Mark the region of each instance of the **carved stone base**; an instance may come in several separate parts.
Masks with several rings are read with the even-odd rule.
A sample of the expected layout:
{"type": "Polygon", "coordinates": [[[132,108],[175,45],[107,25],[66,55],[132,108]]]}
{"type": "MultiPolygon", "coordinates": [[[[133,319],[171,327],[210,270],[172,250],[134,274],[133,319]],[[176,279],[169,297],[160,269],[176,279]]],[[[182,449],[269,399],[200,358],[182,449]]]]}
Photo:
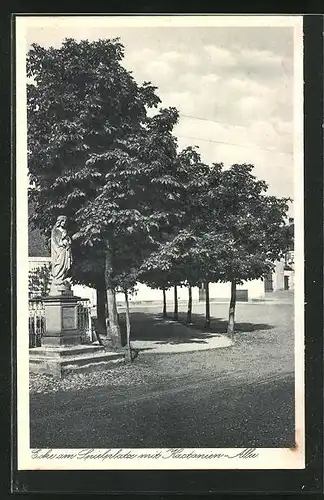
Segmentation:
{"type": "Polygon", "coordinates": [[[45,323],[46,327],[44,335],[42,339],[42,346],[47,347],[79,345],[81,344],[80,333],[78,330],[77,319],[77,309],[79,297],[74,296],[72,291],[64,290],[56,295],[51,295],[43,299],[43,301],[45,312],[45,323]]]}

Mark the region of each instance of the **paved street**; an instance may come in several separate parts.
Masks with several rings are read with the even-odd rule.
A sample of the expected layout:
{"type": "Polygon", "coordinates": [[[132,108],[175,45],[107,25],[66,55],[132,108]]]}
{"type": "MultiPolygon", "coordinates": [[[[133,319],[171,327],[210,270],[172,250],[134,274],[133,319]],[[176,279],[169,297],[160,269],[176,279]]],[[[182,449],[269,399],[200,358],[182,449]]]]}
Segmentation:
{"type": "MultiPolygon", "coordinates": [[[[109,382],[100,386],[81,387],[44,394],[31,394],[31,447],[85,448],[138,447],[253,447],[293,446],[294,441],[294,395],[293,362],[294,357],[293,304],[272,305],[239,303],[237,307],[237,334],[235,347],[229,348],[172,354],[139,354],[132,366],[116,368],[116,383],[109,382]]],[[[144,338],[158,334],[152,329],[153,321],[160,308],[151,307],[132,310],[133,338],[144,338]]],[[[227,304],[212,304],[212,333],[224,331],[227,314],[227,304]]],[[[197,325],[202,321],[203,308],[200,304],[194,308],[194,320],[197,325]]],[[[160,334],[162,342],[168,334],[165,326],[160,334]]]]}

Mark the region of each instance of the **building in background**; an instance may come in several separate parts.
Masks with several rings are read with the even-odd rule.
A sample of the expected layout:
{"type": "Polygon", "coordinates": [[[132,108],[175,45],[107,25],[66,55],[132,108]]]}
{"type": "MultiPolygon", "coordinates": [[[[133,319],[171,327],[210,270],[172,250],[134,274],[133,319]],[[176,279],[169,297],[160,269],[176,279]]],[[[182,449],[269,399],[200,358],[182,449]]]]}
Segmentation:
{"type": "Polygon", "coordinates": [[[288,243],[288,250],[283,258],[278,262],[276,264],[274,272],[269,275],[265,277],[264,283],[265,293],[270,293],[275,291],[288,290],[294,290],[295,261],[294,263],[294,219],[289,217],[289,224],[287,229],[288,243]]]}
{"type": "MultiPolygon", "coordinates": [[[[267,295],[273,292],[294,289],[294,249],[293,245],[294,229],[294,220],[290,218],[288,230],[291,243],[285,257],[276,263],[274,271],[263,279],[249,281],[237,286],[237,301],[244,301],[263,298],[267,295]]],[[[48,245],[41,233],[37,230],[29,229],[29,272],[50,263],[50,253],[48,245]]],[[[162,300],[162,292],[156,289],[152,289],[144,284],[138,283],[136,287],[137,291],[135,295],[130,297],[130,302],[153,302],[162,300]]],[[[230,283],[211,283],[209,287],[210,300],[228,301],[230,297],[230,283]]],[[[96,291],[92,288],[80,285],[73,285],[72,289],[77,296],[89,299],[92,306],[96,306],[96,291]]],[[[205,291],[203,286],[192,288],[192,295],[193,301],[205,301],[205,291]]],[[[179,300],[187,300],[188,296],[188,291],[186,287],[178,287],[178,296],[179,300]]],[[[173,290],[171,289],[166,292],[166,297],[168,302],[173,302],[173,290]]],[[[123,294],[117,294],[117,303],[124,303],[124,298],[123,294]]]]}

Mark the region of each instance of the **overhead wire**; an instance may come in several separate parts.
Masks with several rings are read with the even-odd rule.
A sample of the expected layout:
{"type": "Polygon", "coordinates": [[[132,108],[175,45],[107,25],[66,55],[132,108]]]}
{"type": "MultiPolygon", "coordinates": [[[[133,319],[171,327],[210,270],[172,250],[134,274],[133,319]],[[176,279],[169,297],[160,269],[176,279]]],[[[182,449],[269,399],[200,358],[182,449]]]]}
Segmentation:
{"type": "MultiPolygon", "coordinates": [[[[255,148],[263,150],[274,153],[282,154],[287,155],[293,155],[293,152],[285,152],[274,149],[261,147],[262,146],[249,146],[244,144],[234,143],[199,137],[177,134],[178,137],[185,138],[193,140],[207,141],[208,142],[227,145],[249,149],[253,149],[255,148]]],[[[228,125],[224,122],[220,120],[214,120],[181,113],[180,116],[199,120],[209,122],[222,123],[228,125]]],[[[240,127],[242,126],[234,125],[233,126],[240,127]]]]}

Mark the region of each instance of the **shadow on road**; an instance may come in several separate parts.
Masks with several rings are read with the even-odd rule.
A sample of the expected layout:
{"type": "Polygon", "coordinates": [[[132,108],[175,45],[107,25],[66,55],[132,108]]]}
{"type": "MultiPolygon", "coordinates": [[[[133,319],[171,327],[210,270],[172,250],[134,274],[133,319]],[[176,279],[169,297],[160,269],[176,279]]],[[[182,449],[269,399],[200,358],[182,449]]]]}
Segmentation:
{"type": "Polygon", "coordinates": [[[31,403],[30,426],[31,448],[209,448],[294,447],[294,381],[290,376],[272,381],[234,384],[222,383],[218,379],[201,381],[199,387],[194,389],[190,387],[190,377],[178,390],[173,390],[172,384],[158,392],[152,393],[146,389],[137,394],[131,389],[122,396],[114,397],[109,388],[89,388],[76,394],[72,398],[70,393],[62,394],[59,399],[48,395],[39,396],[31,403]]]}
{"type": "MultiPolygon", "coordinates": [[[[56,392],[49,387],[44,393],[31,394],[30,401],[31,448],[98,448],[241,447],[290,447],[294,445],[294,409],[295,405],[294,362],[294,312],[292,307],[257,305],[241,310],[238,318],[242,320],[235,325],[238,333],[234,348],[159,355],[139,356],[134,363],[109,370],[65,379],[56,392]]],[[[193,314],[194,325],[189,327],[172,321],[171,313],[166,323],[159,313],[131,311],[132,332],[131,339],[181,343],[205,342],[226,332],[227,307],[218,307],[211,322],[211,332],[204,331],[204,314],[193,314]]],[[[120,314],[122,330],[125,335],[125,314],[120,314]]],[[[182,322],[186,319],[185,312],[178,315],[182,322]]]]}
{"type": "MultiPolygon", "coordinates": [[[[192,324],[186,324],[186,317],[185,313],[179,313],[179,321],[173,321],[171,316],[165,319],[160,314],[145,312],[132,312],[131,317],[131,340],[154,341],[161,343],[171,343],[175,344],[184,343],[206,343],[209,338],[216,337],[227,333],[227,321],[220,318],[211,318],[210,330],[205,330],[205,317],[201,314],[192,314],[192,324]]],[[[238,322],[235,326],[236,333],[246,333],[264,330],[271,330],[275,326],[265,323],[238,322]]],[[[126,344],[126,334],[125,313],[120,313],[120,323],[123,343],[126,344]]]]}

